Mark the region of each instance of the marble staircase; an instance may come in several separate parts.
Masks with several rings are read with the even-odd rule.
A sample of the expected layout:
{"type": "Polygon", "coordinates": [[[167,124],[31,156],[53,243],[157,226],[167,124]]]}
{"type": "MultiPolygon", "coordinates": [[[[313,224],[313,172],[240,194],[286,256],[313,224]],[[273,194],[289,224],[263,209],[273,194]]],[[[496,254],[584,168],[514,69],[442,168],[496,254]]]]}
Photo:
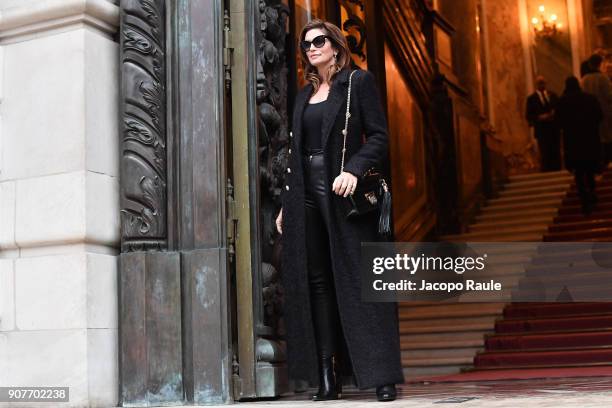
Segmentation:
{"type": "MultiPolygon", "coordinates": [[[[494,332],[495,322],[502,316],[506,302],[482,303],[433,303],[399,302],[399,311],[402,359],[405,377],[407,381],[422,377],[456,373],[473,365],[474,356],[484,350],[485,336],[494,332]]],[[[512,176],[497,197],[489,200],[466,233],[441,237],[441,240],[457,242],[514,242],[518,241],[533,242],[542,241],[571,185],[572,177],[567,171],[512,176]]],[[[525,272],[520,268],[499,268],[504,275],[505,286],[511,287],[517,284],[525,272]]],[[[512,257],[522,256],[528,258],[529,254],[509,254],[512,257]]]]}

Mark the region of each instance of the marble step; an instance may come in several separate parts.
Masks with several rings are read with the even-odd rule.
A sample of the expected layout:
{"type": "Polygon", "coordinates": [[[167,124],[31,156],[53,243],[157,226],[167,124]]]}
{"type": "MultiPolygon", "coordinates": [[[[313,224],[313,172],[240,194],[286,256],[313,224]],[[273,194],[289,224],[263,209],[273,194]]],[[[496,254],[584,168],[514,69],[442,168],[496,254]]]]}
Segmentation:
{"type": "Polygon", "coordinates": [[[533,180],[517,181],[506,183],[503,191],[513,189],[529,188],[541,186],[563,184],[569,185],[573,182],[574,178],[570,175],[564,175],[557,177],[553,177],[545,179],[537,179],[533,180]]]}
{"type": "Polygon", "coordinates": [[[490,222],[514,220],[520,219],[528,217],[547,216],[555,217],[559,210],[554,206],[546,206],[548,207],[539,208],[529,207],[508,211],[492,212],[486,213],[484,212],[476,216],[477,222],[483,222],[485,221],[490,222]]]}
{"type": "Polygon", "coordinates": [[[592,263],[595,255],[599,259],[603,261],[609,262],[610,256],[610,246],[612,243],[596,246],[595,248],[590,244],[583,243],[578,245],[568,244],[564,244],[552,246],[551,244],[545,244],[533,259],[533,266],[538,266],[547,267],[548,265],[563,264],[579,264],[583,262],[587,262],[592,263]]]}
{"type": "Polygon", "coordinates": [[[495,262],[499,264],[508,264],[512,257],[524,257],[531,256],[537,252],[541,242],[516,242],[510,245],[498,245],[494,242],[492,243],[485,243],[487,245],[478,247],[480,252],[486,251],[488,256],[495,255],[487,262],[495,262]]]}
{"type": "Polygon", "coordinates": [[[468,278],[478,279],[489,278],[501,282],[504,290],[500,293],[490,294],[489,304],[481,302],[488,295],[484,293],[464,293],[460,303],[399,304],[402,362],[406,379],[410,380],[428,376],[451,374],[473,367],[474,356],[483,350],[485,336],[494,332],[495,320],[502,318],[504,306],[511,300],[512,292],[525,275],[525,268],[531,263],[532,257],[537,251],[537,244],[519,244],[517,241],[539,242],[558,213],[557,209],[564,199],[572,181],[572,176],[566,171],[550,173],[538,173],[529,175],[513,176],[496,199],[490,199],[467,233],[444,236],[440,239],[458,242],[517,242],[513,245],[480,248],[489,254],[489,268],[481,272],[474,271],[468,278]]]}
{"type": "Polygon", "coordinates": [[[541,237],[543,235],[548,231],[548,227],[544,224],[538,225],[517,226],[513,227],[501,228],[494,230],[486,230],[453,235],[448,235],[440,237],[441,240],[453,242],[458,241],[468,241],[479,242],[491,241],[495,242],[499,239],[511,237],[528,234],[536,234],[541,237]]]}
{"type": "MultiPolygon", "coordinates": [[[[612,195],[612,185],[597,185],[596,188],[597,195],[601,198],[603,196],[608,196],[612,195]]],[[[568,193],[568,197],[571,198],[576,198],[579,196],[577,191],[575,187],[575,185],[573,185],[571,189],[569,189],[568,193]]]]}
{"type": "Polygon", "coordinates": [[[567,170],[559,170],[561,171],[547,172],[539,172],[524,174],[513,175],[509,177],[509,182],[520,181],[534,180],[549,179],[555,178],[563,176],[572,176],[567,170]]]}
{"type": "Polygon", "coordinates": [[[518,265],[524,265],[528,263],[533,259],[533,255],[536,254],[537,248],[536,244],[530,245],[529,247],[525,246],[520,247],[520,244],[517,244],[517,252],[511,252],[507,251],[503,252],[495,252],[487,250],[488,259],[487,261],[487,265],[495,266],[497,268],[510,267],[514,267],[518,265]]]}
{"type": "Polygon", "coordinates": [[[467,347],[440,349],[418,349],[402,350],[401,353],[403,365],[408,367],[413,366],[430,366],[456,364],[471,364],[475,355],[484,350],[484,343],[483,346],[477,347],[467,347]]]}
{"type": "MultiPolygon", "coordinates": [[[[464,275],[465,279],[471,279],[478,282],[487,282],[492,279],[496,282],[501,283],[503,289],[507,291],[507,290],[511,290],[519,285],[519,283],[525,276],[525,272],[521,271],[510,275],[502,275],[502,276],[492,273],[482,274],[478,275],[476,274],[464,275]]],[[[475,292],[475,294],[481,296],[477,296],[477,301],[480,302],[484,298],[490,298],[494,299],[498,297],[497,292],[495,292],[493,296],[490,296],[481,292],[475,292]]],[[[504,303],[507,300],[504,298],[500,298],[500,303],[503,299],[504,303]]]]}
{"type": "Polygon", "coordinates": [[[561,192],[565,194],[570,187],[570,183],[566,182],[561,183],[545,184],[536,186],[520,187],[509,185],[503,190],[499,192],[499,197],[512,197],[517,196],[530,197],[536,195],[547,193],[561,192]]]}
{"type": "Polygon", "coordinates": [[[507,204],[504,203],[487,205],[483,210],[482,214],[485,215],[503,212],[516,214],[518,211],[525,210],[532,210],[538,208],[557,208],[561,203],[562,197],[550,197],[531,202],[515,202],[507,204]]]}
{"type": "Polygon", "coordinates": [[[470,232],[489,230],[495,230],[499,228],[529,225],[545,225],[547,226],[551,224],[555,215],[551,214],[549,215],[541,216],[521,217],[519,218],[515,217],[505,220],[483,221],[479,221],[469,227],[470,232]]]}
{"type": "Polygon", "coordinates": [[[472,354],[468,354],[456,356],[431,358],[432,357],[412,358],[406,358],[402,355],[402,366],[406,368],[424,367],[431,366],[454,366],[469,367],[473,365],[474,356],[475,352],[472,354]]]}
{"type": "Polygon", "coordinates": [[[495,304],[465,303],[434,303],[426,305],[410,307],[410,302],[398,303],[400,320],[415,320],[414,325],[419,324],[417,320],[421,320],[433,318],[447,318],[465,317],[489,315],[496,315],[502,312],[505,304],[501,303],[495,304]]]}
{"type": "Polygon", "coordinates": [[[549,227],[549,233],[589,230],[587,229],[612,227],[612,218],[606,219],[600,218],[602,219],[589,220],[576,222],[560,223],[549,227]]]}
{"type": "Polygon", "coordinates": [[[588,230],[576,231],[572,231],[554,232],[545,234],[544,240],[550,242],[563,242],[580,241],[589,239],[594,238],[607,238],[612,241],[612,227],[602,227],[600,228],[595,228],[588,230]]]}
{"type": "Polygon", "coordinates": [[[484,331],[493,330],[497,315],[486,315],[484,316],[475,316],[451,318],[432,318],[421,322],[417,325],[411,320],[405,320],[400,319],[400,334],[409,335],[420,333],[438,333],[457,332],[457,333],[473,331],[484,331]]]}
{"type": "Polygon", "coordinates": [[[485,343],[485,336],[494,336],[494,331],[486,331],[484,332],[450,333],[420,334],[416,334],[402,338],[400,346],[402,350],[434,349],[447,348],[458,348],[483,347],[485,343]]]}
{"type": "MultiPolygon", "coordinates": [[[[517,234],[507,235],[495,237],[487,237],[483,236],[478,238],[478,242],[486,242],[490,243],[499,242],[538,242],[542,240],[542,234],[530,233],[525,233],[523,234],[517,234]]],[[[458,237],[450,242],[477,242],[472,239],[468,237],[458,237]]]]}
{"type": "Polygon", "coordinates": [[[552,199],[558,199],[560,204],[566,195],[566,191],[564,190],[562,191],[546,192],[530,195],[517,195],[503,196],[499,198],[490,199],[485,207],[497,205],[517,203],[536,203],[544,201],[548,201],[552,199]]]}
{"type": "MultiPolygon", "coordinates": [[[[560,216],[575,215],[582,215],[581,205],[577,203],[571,204],[564,205],[560,208],[558,212],[560,216]]],[[[607,213],[612,212],[612,202],[603,201],[596,204],[591,215],[592,216],[601,216],[602,213],[607,213]]]]}
{"type": "Polygon", "coordinates": [[[422,378],[427,378],[435,376],[454,374],[460,373],[463,370],[471,368],[473,364],[469,364],[457,365],[440,365],[436,366],[414,367],[405,367],[403,370],[404,377],[406,381],[417,381],[422,378]]]}
{"type": "Polygon", "coordinates": [[[524,262],[519,262],[514,265],[508,265],[488,267],[483,271],[474,272],[469,275],[468,278],[478,280],[494,279],[498,281],[509,282],[514,279],[518,279],[524,276],[528,265],[529,265],[529,261],[524,262]]]}
{"type": "Polygon", "coordinates": [[[565,223],[581,222],[586,221],[599,220],[603,219],[605,220],[612,219],[612,211],[594,211],[590,216],[586,216],[582,214],[578,214],[558,215],[554,217],[553,222],[556,225],[562,225],[565,223]]]}
{"type": "MultiPolygon", "coordinates": [[[[459,301],[464,302],[480,302],[484,304],[488,302],[504,302],[509,303],[513,301],[513,295],[515,297],[518,286],[518,282],[521,278],[515,278],[515,285],[506,285],[502,283],[502,291],[488,292],[470,291],[463,294],[459,296],[459,301]]],[[[496,281],[500,281],[498,278],[496,281]]]]}

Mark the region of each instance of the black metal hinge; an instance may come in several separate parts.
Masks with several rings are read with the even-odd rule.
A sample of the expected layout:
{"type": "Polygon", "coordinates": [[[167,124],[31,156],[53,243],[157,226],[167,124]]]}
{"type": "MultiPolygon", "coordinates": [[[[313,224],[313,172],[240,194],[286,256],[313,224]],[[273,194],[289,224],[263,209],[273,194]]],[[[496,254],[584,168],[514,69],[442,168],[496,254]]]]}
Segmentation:
{"type": "Polygon", "coordinates": [[[237,226],[238,219],[236,213],[236,206],[234,198],[234,188],[231,179],[228,178],[227,183],[227,192],[226,196],[227,202],[227,241],[228,249],[229,261],[233,263],[235,259],[235,249],[237,226]]]}
{"type": "Polygon", "coordinates": [[[227,9],[224,12],[223,44],[223,53],[224,77],[225,85],[227,89],[230,89],[231,83],[231,73],[232,59],[233,49],[231,41],[230,17],[227,9]]]}

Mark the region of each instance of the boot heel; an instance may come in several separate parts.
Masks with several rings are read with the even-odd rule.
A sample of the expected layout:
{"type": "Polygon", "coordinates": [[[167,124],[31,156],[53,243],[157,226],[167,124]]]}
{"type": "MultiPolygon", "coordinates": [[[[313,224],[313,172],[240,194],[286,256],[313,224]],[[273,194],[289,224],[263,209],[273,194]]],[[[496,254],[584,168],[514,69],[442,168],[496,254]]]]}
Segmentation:
{"type": "Polygon", "coordinates": [[[377,397],[378,401],[392,401],[396,399],[397,392],[395,386],[395,384],[389,384],[377,387],[376,392],[377,397]]]}
{"type": "Polygon", "coordinates": [[[341,383],[337,375],[335,355],[330,358],[324,358],[320,360],[320,382],[318,392],[312,396],[312,401],[321,401],[339,399],[341,396],[341,383]]]}
{"type": "Polygon", "coordinates": [[[333,356],[332,359],[333,371],[336,388],[336,395],[339,400],[342,396],[342,379],[338,372],[337,363],[335,356],[333,356]]]}

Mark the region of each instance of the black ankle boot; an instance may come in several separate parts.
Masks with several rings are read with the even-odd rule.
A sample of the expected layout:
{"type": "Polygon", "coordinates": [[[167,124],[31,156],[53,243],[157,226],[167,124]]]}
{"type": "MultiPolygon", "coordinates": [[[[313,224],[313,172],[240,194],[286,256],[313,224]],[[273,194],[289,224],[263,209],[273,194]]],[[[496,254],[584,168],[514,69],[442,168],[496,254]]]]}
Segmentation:
{"type": "Polygon", "coordinates": [[[319,388],[317,393],[312,398],[313,401],[319,401],[332,400],[341,398],[341,386],[342,386],[340,377],[337,372],[336,357],[332,356],[333,357],[323,358],[319,360],[319,388]]]}
{"type": "Polygon", "coordinates": [[[388,385],[384,385],[377,387],[376,392],[378,401],[392,401],[396,399],[396,391],[395,384],[386,384],[388,385]]]}

